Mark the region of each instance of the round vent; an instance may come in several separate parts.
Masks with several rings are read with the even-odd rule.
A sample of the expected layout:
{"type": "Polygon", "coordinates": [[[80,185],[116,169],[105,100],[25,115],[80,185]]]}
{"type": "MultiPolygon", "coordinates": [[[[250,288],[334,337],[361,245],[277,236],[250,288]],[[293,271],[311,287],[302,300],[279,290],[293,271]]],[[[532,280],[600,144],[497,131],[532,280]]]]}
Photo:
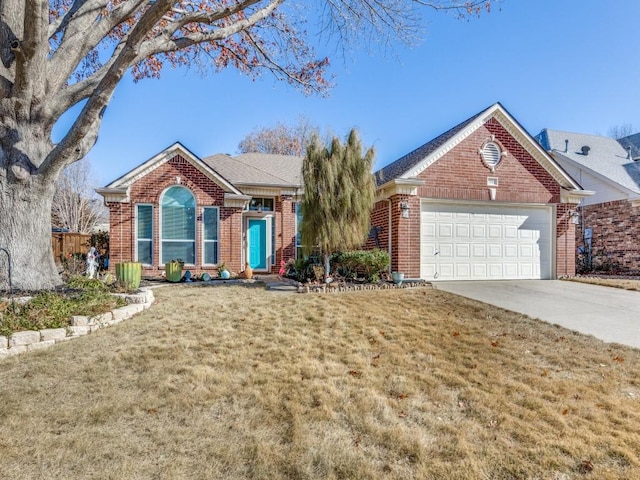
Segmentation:
{"type": "Polygon", "coordinates": [[[500,161],[501,157],[501,153],[500,148],[496,143],[492,142],[486,142],[482,149],[482,157],[485,164],[491,169],[495,168],[500,161]]]}

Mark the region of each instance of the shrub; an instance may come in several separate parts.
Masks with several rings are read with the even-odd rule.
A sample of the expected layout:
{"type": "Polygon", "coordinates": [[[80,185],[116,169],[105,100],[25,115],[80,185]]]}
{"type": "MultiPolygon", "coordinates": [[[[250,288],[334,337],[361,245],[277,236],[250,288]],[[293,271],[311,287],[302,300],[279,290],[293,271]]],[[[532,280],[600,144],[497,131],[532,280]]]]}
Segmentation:
{"type": "Polygon", "coordinates": [[[335,272],[347,278],[355,279],[364,277],[367,281],[376,282],[385,274],[389,264],[389,257],[388,252],[377,249],[372,250],[359,250],[335,253],[332,257],[331,261],[335,272]]]}
{"type": "Polygon", "coordinates": [[[67,278],[71,277],[75,275],[81,275],[85,273],[87,268],[86,261],[86,254],[81,252],[77,252],[73,253],[69,253],[62,257],[63,274],[63,278],[67,278]]]}

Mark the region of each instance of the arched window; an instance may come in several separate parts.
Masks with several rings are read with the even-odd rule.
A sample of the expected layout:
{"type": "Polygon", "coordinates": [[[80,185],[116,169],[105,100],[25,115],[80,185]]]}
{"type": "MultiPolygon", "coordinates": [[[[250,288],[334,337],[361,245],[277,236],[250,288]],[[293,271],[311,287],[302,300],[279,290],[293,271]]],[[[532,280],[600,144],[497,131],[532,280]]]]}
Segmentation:
{"type": "Polygon", "coordinates": [[[174,186],[166,190],[161,201],[161,260],[163,264],[178,258],[187,264],[195,264],[195,246],[196,230],[195,211],[196,203],[193,194],[186,188],[179,186],[174,186]]]}

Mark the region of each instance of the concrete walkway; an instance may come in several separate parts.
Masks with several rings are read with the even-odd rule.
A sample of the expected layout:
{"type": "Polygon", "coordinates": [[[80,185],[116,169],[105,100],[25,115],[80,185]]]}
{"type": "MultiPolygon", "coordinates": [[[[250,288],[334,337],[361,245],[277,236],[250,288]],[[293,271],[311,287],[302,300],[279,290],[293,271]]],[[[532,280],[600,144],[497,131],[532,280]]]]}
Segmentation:
{"type": "Polygon", "coordinates": [[[284,279],[276,275],[270,274],[258,274],[253,277],[257,280],[265,283],[268,290],[275,292],[279,292],[290,293],[297,292],[297,288],[292,280],[284,279]]]}
{"type": "Polygon", "coordinates": [[[434,288],[457,294],[520,313],[585,334],[592,335],[606,342],[615,342],[640,349],[640,292],[559,280],[529,280],[523,281],[434,282],[434,288]]]}

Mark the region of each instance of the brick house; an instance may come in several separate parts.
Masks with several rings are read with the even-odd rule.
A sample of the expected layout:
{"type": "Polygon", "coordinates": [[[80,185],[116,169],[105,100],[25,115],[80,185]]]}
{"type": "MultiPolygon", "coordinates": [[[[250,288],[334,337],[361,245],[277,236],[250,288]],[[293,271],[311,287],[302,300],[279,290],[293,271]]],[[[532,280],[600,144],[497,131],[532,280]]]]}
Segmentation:
{"type": "Polygon", "coordinates": [[[614,270],[620,273],[635,274],[640,273],[640,186],[640,165],[637,148],[632,143],[639,135],[634,135],[618,141],[607,137],[544,129],[535,137],[540,143],[562,167],[586,189],[594,191],[594,196],[583,198],[579,208],[579,225],[576,230],[579,259],[584,270],[614,270]]]}
{"type": "Polygon", "coordinates": [[[236,157],[220,154],[201,159],[179,143],[175,143],[150,159],[97,192],[102,195],[110,213],[110,265],[125,261],[138,261],[143,263],[143,276],[160,276],[164,270],[164,264],[171,259],[181,259],[192,273],[216,273],[218,264],[223,262],[237,273],[244,270],[245,262],[250,264],[255,272],[277,272],[282,261],[296,256],[296,203],[302,192],[301,178],[302,158],[277,155],[245,154],[236,157]]]}
{"type": "Polygon", "coordinates": [[[392,270],[404,273],[405,277],[438,280],[546,279],[575,274],[575,226],[572,215],[580,199],[589,195],[525,130],[501,104],[497,103],[376,172],[378,195],[372,216],[372,225],[380,245],[391,253],[392,270]]]}

